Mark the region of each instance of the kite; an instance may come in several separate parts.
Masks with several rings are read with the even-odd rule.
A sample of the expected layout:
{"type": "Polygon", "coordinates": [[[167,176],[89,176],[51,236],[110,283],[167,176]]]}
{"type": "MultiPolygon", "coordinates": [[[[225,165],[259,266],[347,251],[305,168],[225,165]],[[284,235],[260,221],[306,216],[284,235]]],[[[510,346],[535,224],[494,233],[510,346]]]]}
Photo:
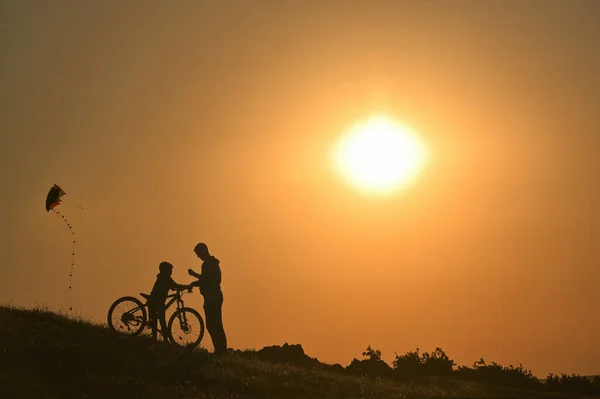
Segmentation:
{"type": "Polygon", "coordinates": [[[52,210],[61,203],[61,199],[60,198],[66,194],[59,186],[55,184],[50,190],[48,193],[46,200],[46,210],[48,213],[51,209],[52,210]]]}
{"type": "Polygon", "coordinates": [[[69,276],[69,310],[72,311],[72,298],[71,294],[72,282],[73,271],[75,263],[74,261],[75,253],[75,234],[72,227],[66,218],[58,211],[54,209],[61,204],[61,197],[67,194],[62,188],[55,184],[56,185],[52,186],[47,195],[45,208],[48,213],[51,210],[63,219],[66,224],[71,232],[72,236],[72,251],[71,268],[69,276]]]}

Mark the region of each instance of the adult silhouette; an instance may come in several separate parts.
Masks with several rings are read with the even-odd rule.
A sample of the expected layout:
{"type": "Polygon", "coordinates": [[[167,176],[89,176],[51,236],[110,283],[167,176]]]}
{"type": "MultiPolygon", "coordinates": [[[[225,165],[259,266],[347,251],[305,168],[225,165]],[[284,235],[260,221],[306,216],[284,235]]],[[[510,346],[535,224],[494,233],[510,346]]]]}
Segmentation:
{"type": "Polygon", "coordinates": [[[195,254],[203,261],[200,275],[191,269],[188,269],[188,274],[198,279],[197,285],[200,287],[200,291],[204,298],[204,309],[206,320],[206,326],[214,346],[214,353],[217,355],[224,355],[227,348],[227,343],[222,318],[222,314],[223,294],[221,288],[221,274],[220,263],[218,259],[210,254],[206,243],[198,243],[194,249],[195,254]]]}

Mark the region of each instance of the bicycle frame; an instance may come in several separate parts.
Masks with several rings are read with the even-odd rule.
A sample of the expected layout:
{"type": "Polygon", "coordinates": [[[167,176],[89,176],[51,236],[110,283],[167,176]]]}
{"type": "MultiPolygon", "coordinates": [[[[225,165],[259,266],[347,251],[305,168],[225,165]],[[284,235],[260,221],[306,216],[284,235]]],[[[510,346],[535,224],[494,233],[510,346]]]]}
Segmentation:
{"type": "MultiPolygon", "coordinates": [[[[181,299],[186,290],[177,290],[176,292],[167,296],[167,299],[171,299],[165,304],[165,311],[170,308],[175,301],[177,309],[184,308],[184,301],[181,299]]],[[[140,307],[136,307],[125,313],[134,319],[136,318],[132,316],[136,312],[142,308],[148,308],[148,299],[143,296],[147,301],[140,307]]],[[[149,322],[151,318],[148,312],[148,320],[145,322],[141,322],[146,326],[144,327],[149,327],[149,322]]],[[[159,327],[157,325],[157,330],[162,333],[159,327]]],[[[125,317],[125,314],[122,316],[125,317]]]]}
{"type": "Polygon", "coordinates": [[[179,309],[184,306],[184,302],[181,298],[185,292],[182,290],[183,291],[178,291],[175,293],[167,296],[167,299],[172,298],[166,303],[165,308],[165,310],[169,309],[174,302],[177,302],[177,309],[179,309]]]}

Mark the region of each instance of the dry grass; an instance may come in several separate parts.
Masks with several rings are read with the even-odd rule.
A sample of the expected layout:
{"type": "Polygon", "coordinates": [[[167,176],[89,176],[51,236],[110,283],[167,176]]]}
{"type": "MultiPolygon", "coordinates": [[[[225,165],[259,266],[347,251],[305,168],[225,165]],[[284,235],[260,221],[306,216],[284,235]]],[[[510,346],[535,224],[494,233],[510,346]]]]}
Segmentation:
{"type": "Polygon", "coordinates": [[[146,337],[127,337],[112,332],[107,327],[43,309],[26,310],[13,307],[0,307],[0,398],[162,398],[417,398],[448,398],[452,397],[473,398],[534,398],[549,397],[548,393],[531,392],[488,387],[479,384],[455,381],[404,383],[346,375],[339,372],[268,363],[244,356],[215,357],[203,350],[183,352],[162,344],[155,344],[146,337]]]}

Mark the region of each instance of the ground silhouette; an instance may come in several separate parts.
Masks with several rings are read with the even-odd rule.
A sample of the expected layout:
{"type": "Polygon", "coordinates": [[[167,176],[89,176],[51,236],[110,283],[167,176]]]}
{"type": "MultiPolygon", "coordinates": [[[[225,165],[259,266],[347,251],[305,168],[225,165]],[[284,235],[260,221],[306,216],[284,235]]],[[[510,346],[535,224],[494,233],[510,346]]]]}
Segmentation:
{"type": "Polygon", "coordinates": [[[235,351],[224,357],[217,357],[204,350],[185,351],[172,346],[154,342],[149,336],[132,337],[115,333],[104,326],[46,310],[0,307],[0,397],[63,398],[218,398],[245,398],[274,397],[297,398],[410,398],[455,397],[576,398],[582,395],[553,392],[541,389],[518,389],[449,378],[433,378],[429,376],[402,381],[389,374],[389,378],[373,377],[363,372],[371,364],[381,362],[379,351],[372,349],[365,352],[363,361],[355,359],[346,369],[340,365],[326,365],[306,355],[299,344],[274,345],[257,351],[235,351]]]}

